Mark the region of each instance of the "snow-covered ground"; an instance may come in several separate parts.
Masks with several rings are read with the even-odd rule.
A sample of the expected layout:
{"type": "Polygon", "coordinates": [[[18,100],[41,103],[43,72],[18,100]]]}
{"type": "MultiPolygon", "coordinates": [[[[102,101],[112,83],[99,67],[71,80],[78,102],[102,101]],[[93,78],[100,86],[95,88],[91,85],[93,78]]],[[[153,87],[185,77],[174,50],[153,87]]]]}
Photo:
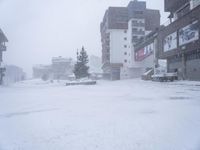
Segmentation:
{"type": "Polygon", "coordinates": [[[37,81],[28,81],[7,87],[0,87],[0,150],[200,150],[200,83],[196,82],[182,82],[166,83],[148,82],[137,80],[128,80],[115,82],[103,81],[99,81],[97,85],[93,86],[80,86],[66,87],[63,82],[51,84],[47,82],[37,81]]]}

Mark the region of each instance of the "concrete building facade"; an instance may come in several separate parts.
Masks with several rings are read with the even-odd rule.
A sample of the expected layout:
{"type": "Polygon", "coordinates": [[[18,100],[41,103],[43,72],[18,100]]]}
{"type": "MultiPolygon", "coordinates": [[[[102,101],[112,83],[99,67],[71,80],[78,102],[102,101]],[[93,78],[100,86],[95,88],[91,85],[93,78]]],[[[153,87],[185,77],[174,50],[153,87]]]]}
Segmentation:
{"type": "Polygon", "coordinates": [[[135,56],[134,66],[139,68],[137,69],[138,75],[139,77],[146,72],[150,70],[154,71],[156,67],[157,68],[159,64],[158,63],[159,48],[158,47],[158,35],[160,28],[158,28],[154,31],[153,31],[143,38],[136,44],[134,46],[134,50],[135,56]]]}
{"type": "Polygon", "coordinates": [[[33,70],[33,78],[43,78],[41,77],[46,76],[51,77],[52,75],[52,66],[50,65],[43,65],[39,64],[41,65],[36,65],[32,68],[33,70]]]}
{"type": "Polygon", "coordinates": [[[127,7],[110,7],[106,12],[103,20],[101,24],[101,28],[102,50],[102,58],[104,77],[109,78],[107,79],[115,80],[129,78],[136,76],[137,72],[133,70],[137,70],[137,66],[134,66],[134,46],[139,40],[141,38],[152,31],[156,28],[160,26],[160,14],[158,10],[152,10],[146,8],[146,2],[134,0],[129,3],[127,7]]]}
{"type": "Polygon", "coordinates": [[[7,38],[1,29],[0,30],[0,86],[3,82],[3,78],[5,75],[6,68],[3,66],[3,52],[5,52],[7,48],[5,44],[7,41],[8,43],[8,39],[7,38]]]}
{"type": "Polygon", "coordinates": [[[106,12],[104,16],[103,22],[101,24],[101,32],[102,52],[102,66],[104,77],[105,78],[113,80],[117,80],[120,79],[120,69],[122,66],[123,60],[123,56],[124,46],[127,42],[123,39],[126,38],[127,40],[127,35],[128,23],[127,25],[128,17],[128,12],[126,8],[124,7],[110,7],[106,12]]]}
{"type": "Polygon", "coordinates": [[[52,67],[53,79],[58,79],[56,80],[63,79],[68,79],[68,75],[69,76],[73,74],[73,70],[74,66],[73,61],[71,58],[55,57],[53,57],[52,60],[52,67]]]}
{"type": "Polygon", "coordinates": [[[160,53],[159,57],[163,59],[167,59],[168,67],[168,72],[178,72],[179,78],[180,79],[196,80],[200,80],[200,40],[199,36],[200,26],[200,0],[176,0],[172,1],[168,0],[165,0],[165,11],[170,12],[170,17],[171,23],[159,32],[159,45],[160,53]]]}
{"type": "Polygon", "coordinates": [[[14,65],[5,65],[6,70],[4,79],[3,80],[5,85],[7,85],[18,82],[22,81],[26,79],[26,75],[22,68],[19,67],[14,65]]]}
{"type": "Polygon", "coordinates": [[[72,59],[70,58],[65,58],[60,56],[58,57],[53,57],[52,60],[52,64],[48,65],[35,65],[33,68],[33,77],[36,78],[42,78],[44,76],[48,77],[48,79],[51,79],[60,80],[72,78],[70,76],[74,75],[73,74],[74,63],[72,59]]]}

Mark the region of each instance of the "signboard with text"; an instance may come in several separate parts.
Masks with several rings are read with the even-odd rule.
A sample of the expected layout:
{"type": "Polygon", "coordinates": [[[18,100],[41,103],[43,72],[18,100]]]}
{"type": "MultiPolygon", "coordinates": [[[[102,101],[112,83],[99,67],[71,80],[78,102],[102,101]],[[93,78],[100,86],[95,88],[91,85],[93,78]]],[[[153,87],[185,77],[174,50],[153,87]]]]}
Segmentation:
{"type": "Polygon", "coordinates": [[[152,43],[139,50],[135,53],[135,59],[136,61],[140,61],[144,60],[144,59],[152,54],[153,54],[154,48],[154,44],[152,43]]]}

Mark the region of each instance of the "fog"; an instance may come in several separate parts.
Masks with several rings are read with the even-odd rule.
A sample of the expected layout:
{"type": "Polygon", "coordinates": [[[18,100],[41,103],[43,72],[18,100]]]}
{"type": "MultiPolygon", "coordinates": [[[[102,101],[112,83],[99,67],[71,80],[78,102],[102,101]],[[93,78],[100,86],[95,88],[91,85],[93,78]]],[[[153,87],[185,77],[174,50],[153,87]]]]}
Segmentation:
{"type": "MultiPolygon", "coordinates": [[[[164,0],[146,0],[148,9],[160,9],[161,19],[161,24],[171,23],[160,31],[150,34],[142,41],[137,40],[151,28],[145,30],[144,21],[155,22],[155,26],[159,26],[157,11],[153,19],[148,15],[146,19],[140,19],[133,16],[127,31],[123,30],[103,31],[101,45],[100,23],[102,22],[105,12],[110,6],[126,7],[131,0],[0,0],[0,27],[8,39],[7,50],[4,44],[6,40],[0,29],[0,150],[200,150],[200,52],[200,0],[185,1],[181,0],[165,1],[166,10],[175,11],[172,22],[168,22],[169,13],[164,13],[164,0]],[[76,53],[78,60],[75,64],[71,59],[63,59],[58,56],[76,59],[76,53]],[[131,55],[131,43],[137,44],[134,48],[134,55],[131,55]],[[102,46],[103,44],[103,68],[101,62],[102,46]],[[53,63],[51,64],[52,57],[58,57],[53,59],[53,63]],[[82,50],[77,54],[77,49],[82,50]],[[88,63],[88,54],[90,59],[88,63]],[[47,66],[38,65],[43,64],[47,66]]],[[[127,10],[119,9],[119,16],[114,20],[116,9],[112,9],[110,17],[114,22],[107,21],[113,28],[117,26],[125,26],[122,22],[127,15],[127,10]]],[[[134,4],[132,9],[137,16],[142,15],[141,10],[134,10],[134,4]]]]}
{"type": "MultiPolygon", "coordinates": [[[[84,45],[89,55],[101,56],[100,24],[106,9],[110,6],[127,6],[130,0],[75,0],[71,1],[67,0],[0,0],[0,28],[2,28],[9,40],[7,52],[4,55],[4,62],[7,64],[13,64],[22,67],[27,74],[30,76],[32,72],[32,65],[37,64],[49,64],[52,57],[57,56],[70,57],[75,58],[76,50],[84,45]]],[[[167,14],[163,10],[164,4],[163,0],[147,0],[147,8],[161,9],[161,22],[164,23],[167,19],[167,14]]]]}

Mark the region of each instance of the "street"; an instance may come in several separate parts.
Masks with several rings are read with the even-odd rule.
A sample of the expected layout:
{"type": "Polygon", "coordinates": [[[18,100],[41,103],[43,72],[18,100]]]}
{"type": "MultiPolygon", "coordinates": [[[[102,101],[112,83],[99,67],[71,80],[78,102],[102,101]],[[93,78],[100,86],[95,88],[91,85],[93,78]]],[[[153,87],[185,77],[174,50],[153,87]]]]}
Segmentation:
{"type": "Polygon", "coordinates": [[[190,150],[200,150],[200,144],[200,82],[189,82],[185,81],[164,83],[152,82],[147,82],[136,79],[134,80],[127,80],[114,82],[108,81],[98,81],[98,84],[93,86],[64,86],[64,83],[50,83],[37,80],[26,81],[10,86],[4,87],[0,87],[0,150],[96,150],[190,150]]]}

